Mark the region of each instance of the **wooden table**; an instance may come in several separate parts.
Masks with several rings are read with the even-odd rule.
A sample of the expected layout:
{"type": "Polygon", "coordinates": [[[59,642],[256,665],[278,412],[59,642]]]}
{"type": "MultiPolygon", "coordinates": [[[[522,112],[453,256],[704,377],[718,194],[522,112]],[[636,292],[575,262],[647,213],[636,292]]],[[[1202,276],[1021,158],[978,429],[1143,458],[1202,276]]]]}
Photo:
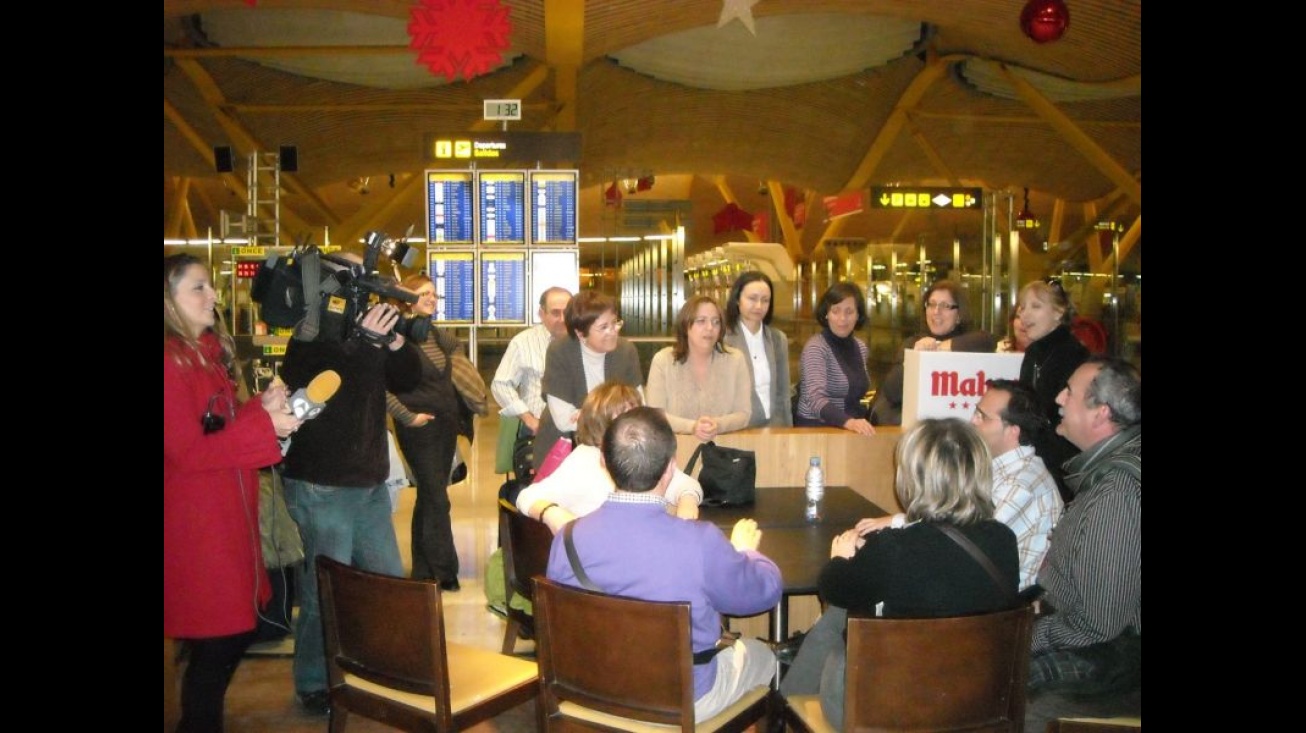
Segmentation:
{"type": "Polygon", "coordinates": [[[758,550],[778,564],[784,585],[781,601],[770,614],[771,640],[780,641],[788,637],[787,603],[791,596],[816,594],[819,575],[829,558],[831,542],[836,535],[852,527],[862,518],[885,516],[889,513],[846,486],[827,486],[822,504],[822,516],[819,522],[810,525],[804,520],[805,492],[803,487],[758,488],[756,503],[750,507],[700,507],[700,519],[714,523],[728,535],[740,518],[754,518],[762,532],[762,539],[758,550]]]}

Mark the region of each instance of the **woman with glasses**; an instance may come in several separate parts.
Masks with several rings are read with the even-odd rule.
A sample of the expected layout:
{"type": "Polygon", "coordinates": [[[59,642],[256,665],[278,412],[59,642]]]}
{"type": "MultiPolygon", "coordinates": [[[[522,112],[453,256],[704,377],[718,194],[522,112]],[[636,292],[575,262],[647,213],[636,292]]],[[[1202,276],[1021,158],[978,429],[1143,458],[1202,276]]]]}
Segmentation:
{"type": "Polygon", "coordinates": [[[301,423],[290,410],[284,385],[271,387],[258,398],[241,403],[236,394],[235,344],[217,317],[217,297],[206,266],[197,258],[183,254],[164,258],[164,361],[163,365],[164,453],[164,635],[185,642],[189,659],[182,679],[180,731],[222,731],[225,691],[243,654],[255,638],[257,615],[272,595],[262,553],[259,520],[259,468],[279,463],[282,455],[278,439],[290,436],[301,423]]]}
{"type": "Polygon", "coordinates": [[[632,343],[619,336],[623,323],[618,317],[615,300],[606,295],[593,291],[582,291],[572,298],[566,309],[565,320],[569,338],[552,340],[547,350],[542,385],[546,406],[533,447],[533,466],[538,470],[554,444],[563,434],[575,431],[579,408],[588,393],[606,381],[618,381],[643,391],[644,378],[637,351],[632,343]]]}
{"type": "Polygon", "coordinates": [[[1034,444],[1036,452],[1043,460],[1059,487],[1064,501],[1069,502],[1073,496],[1065,485],[1063,464],[1080,451],[1065,438],[1055,433],[1061,419],[1056,399],[1074,371],[1088,359],[1089,353],[1069,329],[1075,310],[1059,279],[1029,282],[1019,293],[1019,314],[1030,340],[1021,365],[1020,382],[1034,391],[1051,429],[1043,431],[1034,444]]]}
{"type": "MultiPolygon", "coordinates": [[[[971,328],[971,321],[965,293],[959,283],[948,280],[938,280],[923,293],[922,335],[911,337],[904,342],[906,348],[932,351],[993,352],[996,348],[996,338],[984,331],[971,328]]],[[[871,411],[871,421],[878,425],[900,425],[903,400],[905,349],[900,349],[895,364],[884,378],[871,411]]]]}
{"type": "Polygon", "coordinates": [[[748,426],[752,411],[752,383],[747,364],[741,352],[724,345],[722,315],[719,306],[711,297],[700,295],[691,298],[682,306],[677,316],[675,345],[661,349],[651,360],[647,389],[647,405],[662,409],[675,433],[692,435],[702,442],[713,441],[719,434],[739,430],[748,426]]]}
{"type": "MultiPolygon", "coordinates": [[[[458,339],[449,330],[432,327],[418,347],[421,354],[421,377],[417,386],[407,393],[386,393],[387,411],[393,417],[398,445],[412,472],[416,493],[411,529],[412,579],[437,580],[444,591],[460,591],[459,571],[460,565],[452,533],[448,485],[459,433],[473,439],[471,414],[488,414],[488,400],[486,386],[467,358],[458,339]]],[[[407,308],[412,316],[430,319],[436,311],[438,302],[436,286],[426,274],[416,273],[404,278],[402,285],[418,294],[418,301],[407,308]]]]}
{"type": "Polygon", "coordinates": [[[829,426],[843,428],[859,434],[872,435],[876,431],[868,420],[861,401],[869,389],[870,381],[866,363],[870,351],[865,342],[854,334],[867,320],[865,299],[860,287],[850,282],[842,282],[829,287],[816,307],[815,318],[824,329],[807,340],[801,353],[799,394],[794,420],[795,426],[829,426]]]}
{"type": "Polygon", "coordinates": [[[785,333],[770,326],[774,309],[774,289],[770,278],[761,271],[749,271],[740,275],[731,288],[725,312],[725,344],[742,352],[750,371],[752,414],[748,427],[793,426],[792,413],[788,339],[785,333]]]}

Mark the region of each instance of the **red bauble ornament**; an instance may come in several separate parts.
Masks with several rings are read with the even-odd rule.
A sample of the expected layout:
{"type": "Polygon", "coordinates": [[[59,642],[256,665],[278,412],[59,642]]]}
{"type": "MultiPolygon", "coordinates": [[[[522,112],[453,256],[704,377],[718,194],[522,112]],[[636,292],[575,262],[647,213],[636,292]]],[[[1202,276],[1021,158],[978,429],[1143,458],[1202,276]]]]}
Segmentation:
{"type": "Polygon", "coordinates": [[[1020,22],[1023,33],[1037,43],[1045,43],[1057,40],[1063,36],[1069,25],[1069,11],[1064,0],[1029,0],[1022,10],[1020,22]]]}

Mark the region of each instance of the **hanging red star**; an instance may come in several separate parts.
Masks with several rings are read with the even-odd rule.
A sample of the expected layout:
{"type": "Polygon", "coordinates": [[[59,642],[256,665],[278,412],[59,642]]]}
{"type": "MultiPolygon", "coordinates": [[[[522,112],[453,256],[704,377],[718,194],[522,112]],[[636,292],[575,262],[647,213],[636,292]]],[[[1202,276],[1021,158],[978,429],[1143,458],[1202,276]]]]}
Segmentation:
{"type": "Polygon", "coordinates": [[[417,62],[428,67],[432,74],[453,82],[460,75],[466,80],[488,72],[503,61],[503,52],[508,49],[511,26],[508,8],[499,0],[422,0],[412,8],[408,28],[410,47],[418,51],[417,62]]]}
{"type": "Polygon", "coordinates": [[[720,211],[713,215],[713,223],[714,233],[721,233],[736,230],[746,230],[751,229],[753,222],[753,214],[743,210],[734,202],[726,204],[720,211]]]}

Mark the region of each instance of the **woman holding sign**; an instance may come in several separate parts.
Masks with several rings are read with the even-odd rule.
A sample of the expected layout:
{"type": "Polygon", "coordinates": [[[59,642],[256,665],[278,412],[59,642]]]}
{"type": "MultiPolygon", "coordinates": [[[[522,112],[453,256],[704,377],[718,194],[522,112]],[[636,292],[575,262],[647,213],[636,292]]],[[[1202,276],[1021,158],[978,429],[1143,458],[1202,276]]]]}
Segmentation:
{"type": "MultiPolygon", "coordinates": [[[[996,340],[990,333],[970,327],[971,320],[964,291],[959,283],[948,280],[939,280],[925,290],[923,298],[923,335],[905,340],[906,348],[932,351],[995,352],[996,340]]],[[[894,366],[885,377],[871,410],[871,421],[878,425],[900,425],[902,421],[905,349],[900,349],[894,366]]]]}

